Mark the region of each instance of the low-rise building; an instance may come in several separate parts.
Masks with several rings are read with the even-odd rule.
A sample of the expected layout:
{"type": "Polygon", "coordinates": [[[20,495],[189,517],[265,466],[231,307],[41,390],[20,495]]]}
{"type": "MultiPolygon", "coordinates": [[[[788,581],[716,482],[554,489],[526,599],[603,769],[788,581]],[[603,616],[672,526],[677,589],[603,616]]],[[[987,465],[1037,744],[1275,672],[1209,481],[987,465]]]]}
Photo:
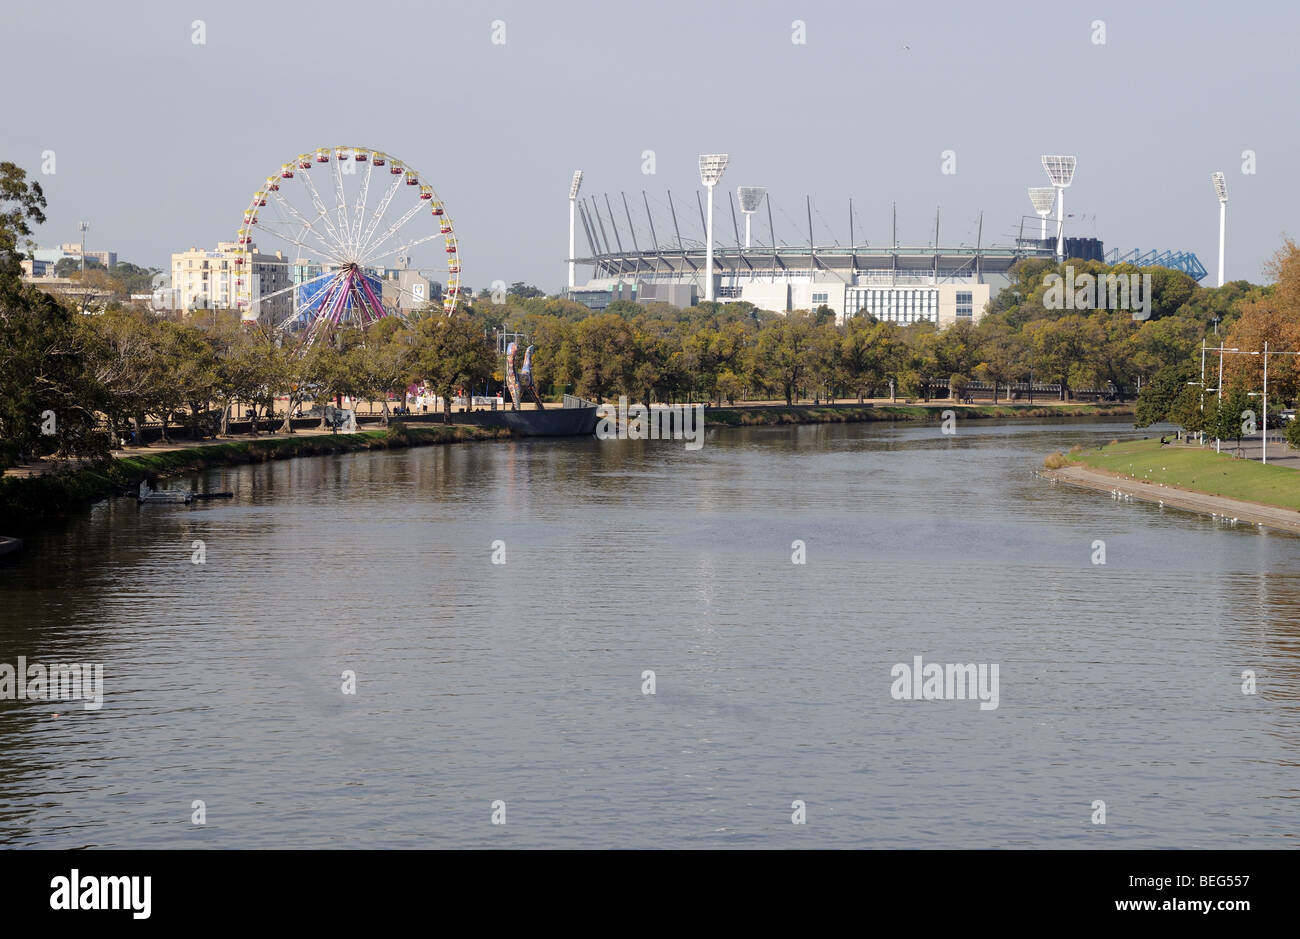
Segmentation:
{"type": "Polygon", "coordinates": [[[237,242],[219,242],[215,251],[203,251],[193,246],[189,251],[173,254],[171,269],[171,300],[180,310],[213,309],[239,309],[244,320],[279,323],[294,310],[294,299],[289,262],[279,250],[273,255],[259,253],[254,244],[241,245],[237,242]]]}

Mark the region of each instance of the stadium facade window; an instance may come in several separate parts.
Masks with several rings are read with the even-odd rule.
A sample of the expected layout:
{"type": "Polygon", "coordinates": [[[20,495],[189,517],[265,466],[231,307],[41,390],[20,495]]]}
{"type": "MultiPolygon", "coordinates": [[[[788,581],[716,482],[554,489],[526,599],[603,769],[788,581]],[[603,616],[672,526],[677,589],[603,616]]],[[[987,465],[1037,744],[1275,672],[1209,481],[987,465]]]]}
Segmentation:
{"type": "Polygon", "coordinates": [[[958,291],[956,294],[956,315],[959,317],[973,317],[973,292],[969,291],[958,291]]]}

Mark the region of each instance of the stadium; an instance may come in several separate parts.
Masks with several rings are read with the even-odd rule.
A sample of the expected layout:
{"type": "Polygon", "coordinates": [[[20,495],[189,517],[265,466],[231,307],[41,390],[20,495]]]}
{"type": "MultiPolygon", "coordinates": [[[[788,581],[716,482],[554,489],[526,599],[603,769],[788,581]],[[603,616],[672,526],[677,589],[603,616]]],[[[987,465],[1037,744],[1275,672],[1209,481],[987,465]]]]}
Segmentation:
{"type": "Polygon", "coordinates": [[[898,244],[896,215],[892,243],[882,246],[862,243],[855,232],[853,205],[849,199],[847,242],[817,243],[812,199],[806,197],[797,214],[807,216],[807,230],[792,232],[788,223],[784,231],[775,226],[770,195],[761,187],[743,187],[716,198],[724,219],[715,223],[713,191],[727,162],[726,154],[701,156],[701,179],[708,195],[696,194],[695,207],[668,192],[656,216],[646,191],[636,211],[625,193],[578,198],[583,172],[575,172],[570,189],[569,270],[567,297],[598,311],[617,300],[668,303],[682,308],[709,299],[749,301],[761,309],[783,312],[829,308],[839,321],[861,313],[904,324],[930,320],[941,327],[960,321],[977,322],[989,301],[1014,281],[1014,265],[1027,258],[1065,258],[1177,268],[1200,281],[1207,272],[1191,252],[1155,251],[1105,252],[1100,239],[1064,237],[1063,197],[1073,175],[1074,157],[1042,157],[1052,186],[1029,189],[1037,219],[1020,214],[1020,233],[1011,244],[984,244],[982,213],[979,219],[975,244],[942,244],[937,214],[934,241],[926,245],[898,244]],[[591,274],[586,284],[575,284],[576,267],[589,267],[591,274]],[[585,237],[586,255],[576,254],[576,232],[585,237]],[[1054,208],[1057,214],[1055,235],[1049,238],[1048,217],[1054,208]],[[1039,221],[1037,237],[1033,237],[1033,221],[1039,221]]]}

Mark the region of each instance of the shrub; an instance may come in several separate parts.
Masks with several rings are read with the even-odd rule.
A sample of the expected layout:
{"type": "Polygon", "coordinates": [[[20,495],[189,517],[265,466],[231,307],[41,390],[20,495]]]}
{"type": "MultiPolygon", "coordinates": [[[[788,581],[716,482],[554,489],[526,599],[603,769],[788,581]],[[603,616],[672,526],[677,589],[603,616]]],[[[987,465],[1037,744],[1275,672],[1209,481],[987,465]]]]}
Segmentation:
{"type": "Polygon", "coordinates": [[[398,421],[391,421],[386,430],[385,440],[386,444],[391,447],[396,446],[408,446],[410,443],[410,437],[407,426],[404,422],[398,421]]]}
{"type": "Polygon", "coordinates": [[[1056,452],[1046,457],[1044,461],[1044,466],[1048,469],[1058,469],[1067,465],[1069,461],[1062,453],[1056,452]]]}

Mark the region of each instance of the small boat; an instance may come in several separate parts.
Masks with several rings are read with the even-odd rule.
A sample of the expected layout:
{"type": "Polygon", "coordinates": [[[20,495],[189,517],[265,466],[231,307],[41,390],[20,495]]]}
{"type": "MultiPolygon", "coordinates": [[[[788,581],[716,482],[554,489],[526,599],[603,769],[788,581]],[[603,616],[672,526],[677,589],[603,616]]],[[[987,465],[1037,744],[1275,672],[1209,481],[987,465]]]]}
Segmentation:
{"type": "Polygon", "coordinates": [[[193,499],[193,492],[178,490],[161,490],[151,492],[138,498],[140,503],[148,503],[189,504],[193,499]]]}
{"type": "Polygon", "coordinates": [[[194,492],[187,490],[153,490],[147,480],[141,482],[138,493],[138,502],[145,503],[188,504],[193,500],[194,492]]]}

